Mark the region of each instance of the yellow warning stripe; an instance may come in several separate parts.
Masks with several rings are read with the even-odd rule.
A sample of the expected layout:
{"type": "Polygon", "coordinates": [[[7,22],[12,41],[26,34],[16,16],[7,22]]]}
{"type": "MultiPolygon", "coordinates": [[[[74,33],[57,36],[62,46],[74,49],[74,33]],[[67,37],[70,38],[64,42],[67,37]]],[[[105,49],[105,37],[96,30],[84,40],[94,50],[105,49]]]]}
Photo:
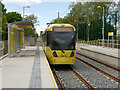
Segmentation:
{"type": "MultiPolygon", "coordinates": [[[[50,76],[51,76],[54,87],[55,88],[57,89],[55,82],[53,78],[53,76],[50,68],[48,62],[46,58],[45,54],[44,52],[44,56],[49,70],[50,76]]],[[[44,51],[43,50],[43,46],[42,49],[43,53],[44,51]]]]}

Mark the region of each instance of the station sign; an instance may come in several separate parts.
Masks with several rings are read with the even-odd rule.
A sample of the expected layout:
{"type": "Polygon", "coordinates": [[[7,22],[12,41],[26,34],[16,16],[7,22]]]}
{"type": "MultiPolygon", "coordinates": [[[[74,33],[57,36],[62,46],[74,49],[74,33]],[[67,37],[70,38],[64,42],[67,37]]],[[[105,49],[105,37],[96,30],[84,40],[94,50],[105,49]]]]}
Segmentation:
{"type": "Polygon", "coordinates": [[[113,32],[108,32],[108,36],[113,36],[113,32]]]}

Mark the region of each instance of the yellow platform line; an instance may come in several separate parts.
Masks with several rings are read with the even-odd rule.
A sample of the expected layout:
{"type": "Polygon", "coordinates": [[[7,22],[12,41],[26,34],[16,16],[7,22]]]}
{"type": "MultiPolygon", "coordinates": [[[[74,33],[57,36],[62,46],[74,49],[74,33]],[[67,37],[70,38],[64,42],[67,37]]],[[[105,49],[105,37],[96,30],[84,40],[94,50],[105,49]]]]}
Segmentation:
{"type": "Polygon", "coordinates": [[[47,65],[47,66],[49,70],[50,76],[51,76],[54,87],[55,89],[56,87],[56,90],[57,90],[57,86],[56,85],[54,80],[53,77],[51,70],[48,63],[47,59],[43,50],[43,48],[42,46],[42,50],[44,54],[44,55],[47,65]]]}

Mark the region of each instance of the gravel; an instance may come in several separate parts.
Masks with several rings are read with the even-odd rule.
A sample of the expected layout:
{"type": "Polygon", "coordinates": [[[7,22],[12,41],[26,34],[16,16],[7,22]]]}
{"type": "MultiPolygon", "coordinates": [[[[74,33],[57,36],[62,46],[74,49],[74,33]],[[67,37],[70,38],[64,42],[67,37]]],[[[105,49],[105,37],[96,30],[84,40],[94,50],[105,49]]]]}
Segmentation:
{"type": "MultiPolygon", "coordinates": [[[[112,69],[103,65],[91,60],[89,60],[89,59],[79,55],[75,55],[77,56],[83,60],[86,61],[91,64],[95,66],[104,71],[117,78],[118,78],[119,74],[118,71],[112,69]]],[[[109,65],[108,63],[103,62],[99,60],[97,60],[101,62],[109,65]]],[[[115,67],[115,66],[110,65],[110,66],[115,67]]],[[[118,68],[117,66],[116,68],[118,68]]]]}
{"type": "Polygon", "coordinates": [[[116,71],[110,68],[98,63],[94,61],[92,61],[82,56],[78,55],[76,56],[83,60],[91,64],[100,69],[104,71],[117,78],[118,78],[118,71],[116,71]]]}
{"type": "Polygon", "coordinates": [[[63,84],[65,88],[89,88],[74,74],[70,69],[70,67],[63,66],[59,66],[58,65],[59,69],[58,68],[56,69],[57,73],[61,79],[63,84]],[[61,69],[60,70],[60,68],[61,68],[61,69]]]}
{"type": "MultiPolygon", "coordinates": [[[[101,62],[109,65],[116,68],[120,68],[117,66],[104,61],[102,61],[98,59],[92,57],[92,58],[97,60],[101,62]]],[[[80,50],[76,50],[76,52],[81,53],[80,50]]]]}
{"type": "Polygon", "coordinates": [[[80,61],[76,60],[76,62],[73,66],[79,73],[80,74],[88,81],[92,84],[90,85],[92,85],[97,88],[118,88],[118,82],[114,81],[113,79],[109,78],[103,74],[98,71],[97,71],[91,67],[85,64],[80,61]]]}

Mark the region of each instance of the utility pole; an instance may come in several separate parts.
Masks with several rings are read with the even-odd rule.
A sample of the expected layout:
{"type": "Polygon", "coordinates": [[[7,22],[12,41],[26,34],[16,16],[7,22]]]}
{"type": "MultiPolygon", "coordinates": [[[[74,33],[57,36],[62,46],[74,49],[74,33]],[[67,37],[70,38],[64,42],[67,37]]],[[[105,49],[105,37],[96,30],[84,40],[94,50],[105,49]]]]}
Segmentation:
{"type": "MultiPolygon", "coordinates": [[[[103,19],[103,23],[102,32],[102,45],[104,48],[104,5],[103,8],[103,17],[102,15],[103,19]]],[[[101,8],[101,6],[98,6],[98,8],[101,8]]]]}
{"type": "Polygon", "coordinates": [[[89,14],[88,16],[88,40],[86,41],[89,41],[89,28],[90,24],[89,19],[89,14]]]}
{"type": "Polygon", "coordinates": [[[103,8],[103,33],[102,31],[103,35],[103,48],[104,46],[104,5],[103,8]]]}
{"type": "Polygon", "coordinates": [[[59,22],[59,10],[58,12],[58,24],[59,22]]]}

